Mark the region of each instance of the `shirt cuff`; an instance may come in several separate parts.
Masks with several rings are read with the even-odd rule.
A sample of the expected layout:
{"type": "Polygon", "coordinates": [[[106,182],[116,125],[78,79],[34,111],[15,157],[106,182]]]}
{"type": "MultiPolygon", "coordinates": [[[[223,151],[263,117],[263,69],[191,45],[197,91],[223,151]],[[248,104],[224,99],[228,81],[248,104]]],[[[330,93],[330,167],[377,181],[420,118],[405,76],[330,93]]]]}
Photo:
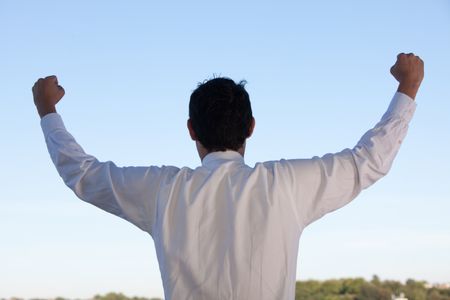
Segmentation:
{"type": "Polygon", "coordinates": [[[412,98],[405,94],[400,92],[396,92],[393,97],[387,111],[383,117],[383,119],[394,115],[399,116],[409,122],[412,118],[416,109],[417,104],[412,98]]]}
{"type": "Polygon", "coordinates": [[[66,129],[62,120],[61,116],[57,113],[49,113],[44,116],[41,120],[40,124],[45,138],[52,132],[57,130],[60,129],[66,130],[66,129]]]}

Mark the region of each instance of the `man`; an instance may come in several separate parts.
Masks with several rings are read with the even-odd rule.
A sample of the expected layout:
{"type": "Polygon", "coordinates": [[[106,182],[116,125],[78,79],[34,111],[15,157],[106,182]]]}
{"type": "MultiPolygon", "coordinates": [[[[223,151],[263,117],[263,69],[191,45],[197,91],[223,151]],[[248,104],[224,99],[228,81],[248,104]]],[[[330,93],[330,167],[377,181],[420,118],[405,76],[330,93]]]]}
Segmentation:
{"type": "Polygon", "coordinates": [[[155,244],[166,299],[295,299],[296,265],[300,235],[306,226],[326,214],[343,206],[388,172],[402,142],[415,109],[414,99],[423,78],[423,61],[415,55],[401,53],[390,72],[400,82],[387,111],[376,126],[365,134],[353,149],[346,149],[338,153],[305,159],[283,160],[258,163],[253,168],[244,164],[245,140],[252,135],[255,124],[248,95],[242,82],[237,84],[227,78],[216,78],[202,84],[191,94],[188,125],[190,137],[195,141],[202,165],[194,170],[169,166],[155,167],[118,167],[111,162],[100,162],[93,156],[86,154],[66,130],[55,106],[65,93],[54,76],[39,79],[33,87],[34,101],[41,118],[41,124],[50,155],[61,177],[79,198],[132,223],[152,236],[155,244]]]}

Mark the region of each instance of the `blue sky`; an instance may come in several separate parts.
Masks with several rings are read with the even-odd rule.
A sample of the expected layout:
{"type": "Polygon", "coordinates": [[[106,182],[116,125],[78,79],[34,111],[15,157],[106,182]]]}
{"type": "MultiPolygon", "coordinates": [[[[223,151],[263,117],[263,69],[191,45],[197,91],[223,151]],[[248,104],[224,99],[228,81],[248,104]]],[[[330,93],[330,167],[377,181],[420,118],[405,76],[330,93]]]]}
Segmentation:
{"type": "Polygon", "coordinates": [[[450,89],[450,2],[445,0],[423,1],[409,0],[387,1],[165,1],[36,1],[4,0],[0,2],[0,35],[2,39],[0,70],[2,86],[0,120],[1,151],[0,246],[0,297],[87,297],[110,291],[150,297],[164,295],[153,243],[150,236],[127,222],[78,200],[57,175],[48,155],[31,95],[31,87],[37,78],[56,73],[67,94],[57,108],[69,130],[88,153],[120,165],[171,165],[196,167],[200,161],[186,128],[189,95],[199,82],[216,75],[228,76],[236,80],[247,79],[257,128],[247,146],[246,163],[285,158],[305,158],[353,147],[363,133],[374,125],[386,109],[397,85],[388,72],[399,52],[414,52],[425,60],[425,78],[417,97],[418,106],[407,137],[390,173],[344,208],[326,216],[306,229],[301,239],[297,271],[297,279],[347,277],[379,275],[383,279],[405,280],[409,277],[434,282],[450,282],[450,174],[450,89]]]}

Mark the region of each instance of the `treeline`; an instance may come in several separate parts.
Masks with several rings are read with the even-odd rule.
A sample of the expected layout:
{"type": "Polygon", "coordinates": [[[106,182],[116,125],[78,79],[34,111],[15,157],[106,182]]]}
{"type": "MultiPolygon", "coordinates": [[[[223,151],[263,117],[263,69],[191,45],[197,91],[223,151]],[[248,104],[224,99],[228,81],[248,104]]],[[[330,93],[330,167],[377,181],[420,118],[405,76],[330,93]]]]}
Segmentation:
{"type": "Polygon", "coordinates": [[[108,293],[108,294],[101,296],[103,295],[95,295],[93,299],[94,300],[162,300],[164,299],[158,298],[154,298],[134,297],[128,297],[121,293],[108,293]]]}
{"type": "MultiPolygon", "coordinates": [[[[295,300],[385,300],[400,299],[400,295],[409,300],[450,300],[450,288],[445,288],[428,287],[427,283],[423,281],[417,281],[410,279],[403,283],[392,280],[381,280],[375,275],[370,281],[360,278],[349,278],[328,280],[320,281],[316,280],[296,281],[296,295],[295,300]]],[[[95,295],[91,300],[164,300],[160,298],[129,297],[121,293],[109,293],[104,295],[95,295]]],[[[67,298],[58,297],[53,300],[72,300],[67,298]]],[[[20,298],[10,298],[9,300],[25,300],[20,298]]],[[[30,300],[48,300],[35,298],[30,300]]]]}
{"type": "Polygon", "coordinates": [[[432,287],[427,287],[427,283],[423,281],[416,281],[409,278],[404,284],[398,281],[388,280],[381,281],[376,274],[369,282],[362,278],[353,278],[319,281],[315,280],[299,281],[296,282],[296,300],[389,300],[398,298],[402,295],[409,300],[450,300],[450,289],[443,289],[432,287]]]}
{"type": "Polygon", "coordinates": [[[27,299],[15,297],[12,297],[8,299],[6,298],[0,298],[0,300],[164,300],[160,298],[133,297],[129,297],[121,293],[120,293],[111,292],[104,295],[95,295],[93,298],[85,299],[72,298],[58,297],[50,299],[40,298],[33,298],[27,299]]]}
{"type": "MultiPolygon", "coordinates": [[[[392,280],[381,280],[375,275],[370,281],[360,278],[349,278],[320,281],[316,280],[296,281],[296,295],[295,300],[390,300],[398,298],[402,295],[409,300],[450,300],[450,289],[445,289],[433,287],[427,287],[427,283],[423,281],[417,281],[410,279],[403,283],[392,280]]],[[[163,300],[159,298],[145,298],[135,297],[131,298],[119,293],[110,293],[105,295],[96,295],[92,300],[163,300]]],[[[57,300],[65,300],[63,299],[54,299],[57,300]]]]}

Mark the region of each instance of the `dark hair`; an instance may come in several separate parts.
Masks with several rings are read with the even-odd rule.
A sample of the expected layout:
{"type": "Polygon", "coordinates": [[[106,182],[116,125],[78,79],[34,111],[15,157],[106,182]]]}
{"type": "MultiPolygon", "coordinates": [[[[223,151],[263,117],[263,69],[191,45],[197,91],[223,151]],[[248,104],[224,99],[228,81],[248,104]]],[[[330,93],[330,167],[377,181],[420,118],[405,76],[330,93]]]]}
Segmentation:
{"type": "Polygon", "coordinates": [[[199,142],[209,151],[224,151],[228,149],[237,151],[244,143],[250,132],[249,132],[253,118],[249,96],[245,88],[246,81],[240,81],[237,85],[233,80],[223,77],[217,77],[199,84],[197,88],[191,94],[189,106],[189,115],[193,129],[199,142]]]}

